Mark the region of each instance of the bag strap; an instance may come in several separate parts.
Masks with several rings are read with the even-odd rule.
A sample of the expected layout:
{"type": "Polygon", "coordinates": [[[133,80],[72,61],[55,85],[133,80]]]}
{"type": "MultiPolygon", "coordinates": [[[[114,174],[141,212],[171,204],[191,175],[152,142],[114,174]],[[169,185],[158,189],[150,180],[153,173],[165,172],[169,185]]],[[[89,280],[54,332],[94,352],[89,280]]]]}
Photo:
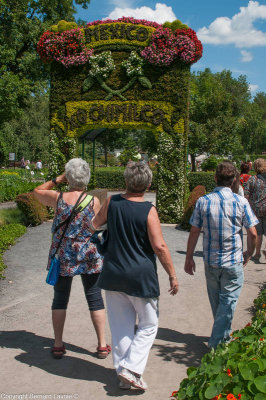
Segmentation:
{"type": "Polygon", "coordinates": [[[93,196],[89,195],[87,195],[81,202],[77,207],[76,209],[76,213],[78,213],[82,211],[89,205],[93,198],[93,196]]]}
{"type": "Polygon", "coordinates": [[[64,224],[65,226],[65,227],[60,239],[59,243],[57,246],[57,248],[55,254],[57,253],[59,249],[66,231],[71,221],[75,215],[75,212],[77,208],[80,204],[80,201],[85,192],[82,192],[72,209],[71,213],[67,219],[57,226],[54,232],[55,234],[64,224]]]}

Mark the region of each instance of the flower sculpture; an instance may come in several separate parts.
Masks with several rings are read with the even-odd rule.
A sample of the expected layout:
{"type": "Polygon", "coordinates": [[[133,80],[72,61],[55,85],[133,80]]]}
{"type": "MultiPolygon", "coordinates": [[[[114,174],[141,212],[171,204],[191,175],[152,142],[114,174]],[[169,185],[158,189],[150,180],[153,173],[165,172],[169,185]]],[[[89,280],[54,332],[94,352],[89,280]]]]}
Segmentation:
{"type": "Polygon", "coordinates": [[[114,61],[112,57],[111,51],[106,51],[94,56],[91,56],[89,61],[91,65],[91,69],[89,73],[91,76],[97,78],[102,77],[103,79],[107,79],[113,70],[115,70],[115,65],[114,61]]]}
{"type": "Polygon", "coordinates": [[[90,57],[91,70],[89,72],[89,76],[84,80],[83,87],[83,91],[90,90],[96,79],[100,85],[108,94],[104,100],[110,100],[114,96],[118,96],[122,100],[126,100],[126,97],[121,94],[125,92],[138,80],[143,87],[150,88],[152,87],[150,80],[144,76],[142,67],[145,61],[134,51],[131,52],[129,58],[121,63],[122,67],[126,69],[126,74],[130,79],[128,83],[120,89],[113,89],[109,87],[106,81],[111,73],[115,68],[115,64],[110,51],[94,56],[90,57]]]}
{"type": "Polygon", "coordinates": [[[121,63],[123,64],[121,64],[126,70],[127,76],[130,77],[139,76],[143,75],[143,72],[142,67],[144,63],[144,60],[134,51],[132,51],[128,59],[121,63]]]}
{"type": "Polygon", "coordinates": [[[84,35],[81,29],[70,29],[72,30],[65,31],[61,33],[59,32],[52,32],[48,31],[43,34],[37,46],[37,50],[41,58],[44,62],[49,63],[53,61],[56,61],[62,64],[67,68],[73,66],[85,64],[93,53],[93,50],[86,47],[85,42],[84,35]]]}

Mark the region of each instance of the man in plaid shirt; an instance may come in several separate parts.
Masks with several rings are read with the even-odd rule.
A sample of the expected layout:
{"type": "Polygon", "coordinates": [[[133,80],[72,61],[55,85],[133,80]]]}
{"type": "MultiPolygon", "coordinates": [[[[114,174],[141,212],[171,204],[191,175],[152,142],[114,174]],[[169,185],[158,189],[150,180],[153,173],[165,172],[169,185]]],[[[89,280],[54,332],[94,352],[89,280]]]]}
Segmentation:
{"type": "Polygon", "coordinates": [[[196,269],[193,254],[201,229],[203,229],[203,253],[208,294],[214,318],[212,333],[208,344],[209,348],[216,348],[218,344],[230,340],[231,325],[237,301],[243,285],[244,275],[243,268],[252,256],[255,248],[257,236],[255,226],[259,223],[246,199],[232,192],[231,187],[237,171],[233,163],[225,161],[217,166],[215,178],[217,185],[213,192],[202,197],[197,202],[190,221],[192,226],[188,240],[186,260],[184,269],[188,274],[193,275],[196,269]],[[242,229],[243,225],[247,230],[247,249],[243,258],[242,229]]]}

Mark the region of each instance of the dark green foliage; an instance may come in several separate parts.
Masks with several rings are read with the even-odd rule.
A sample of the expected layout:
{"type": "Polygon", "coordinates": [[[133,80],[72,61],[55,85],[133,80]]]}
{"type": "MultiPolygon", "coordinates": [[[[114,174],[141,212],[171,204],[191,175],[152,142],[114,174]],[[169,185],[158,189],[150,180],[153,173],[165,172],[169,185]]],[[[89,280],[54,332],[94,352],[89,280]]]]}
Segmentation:
{"type": "Polygon", "coordinates": [[[49,214],[46,206],[42,205],[34,196],[33,193],[25,193],[17,196],[16,201],[18,208],[22,211],[25,216],[26,222],[27,225],[36,226],[49,219],[49,214]]]}
{"type": "Polygon", "coordinates": [[[192,191],[196,186],[200,185],[205,186],[206,190],[206,192],[211,192],[216,187],[216,183],[214,179],[214,172],[190,172],[187,177],[189,185],[190,191],[192,191]]]}
{"type": "Polygon", "coordinates": [[[8,225],[0,226],[0,279],[3,279],[4,277],[3,271],[6,267],[2,259],[4,251],[14,244],[16,239],[21,236],[26,232],[26,227],[20,224],[6,224],[8,225]]]}

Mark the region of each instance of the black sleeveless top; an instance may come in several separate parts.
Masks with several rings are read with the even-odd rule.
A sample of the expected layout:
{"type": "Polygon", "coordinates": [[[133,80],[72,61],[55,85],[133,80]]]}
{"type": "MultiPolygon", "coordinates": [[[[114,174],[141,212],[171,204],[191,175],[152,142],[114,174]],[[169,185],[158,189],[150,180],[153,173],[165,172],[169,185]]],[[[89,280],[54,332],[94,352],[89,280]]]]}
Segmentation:
{"type": "Polygon", "coordinates": [[[136,202],[124,199],[120,194],[112,196],[109,204],[107,220],[108,232],[108,243],[107,250],[104,256],[103,268],[99,278],[98,284],[101,288],[106,290],[123,292],[129,295],[144,298],[155,298],[159,296],[159,286],[157,274],[156,257],[151,246],[148,235],[147,226],[147,219],[149,212],[153,205],[147,201],[143,202],[136,202]]]}

